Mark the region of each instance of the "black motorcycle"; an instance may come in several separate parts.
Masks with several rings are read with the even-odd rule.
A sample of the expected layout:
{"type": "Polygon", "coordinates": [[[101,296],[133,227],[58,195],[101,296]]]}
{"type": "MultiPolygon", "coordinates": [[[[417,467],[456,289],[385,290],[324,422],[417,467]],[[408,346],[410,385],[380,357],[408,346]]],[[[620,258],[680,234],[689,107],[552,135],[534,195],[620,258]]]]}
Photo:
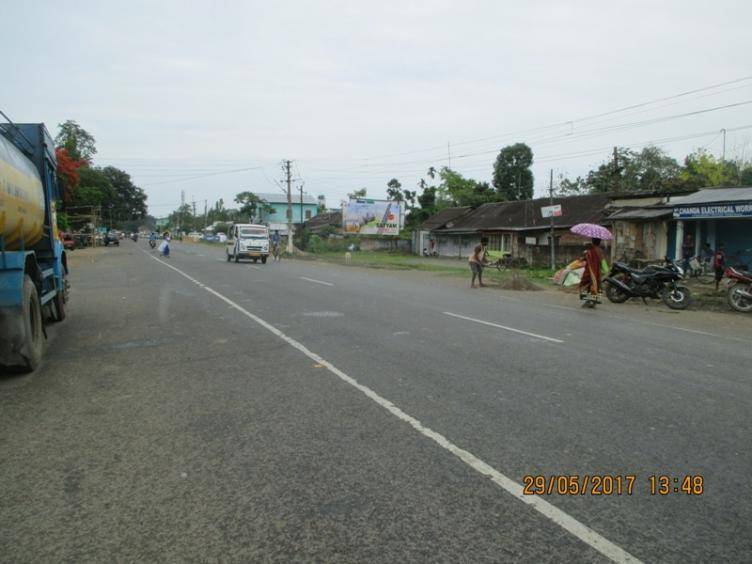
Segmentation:
{"type": "Polygon", "coordinates": [[[606,296],[612,303],[622,303],[631,298],[650,298],[661,299],[670,309],[686,309],[691,302],[691,292],[686,286],[679,284],[684,274],[681,268],[667,258],[665,266],[653,265],[641,270],[631,268],[627,264],[619,262],[614,263],[609,276],[605,279],[606,287],[606,296]]]}

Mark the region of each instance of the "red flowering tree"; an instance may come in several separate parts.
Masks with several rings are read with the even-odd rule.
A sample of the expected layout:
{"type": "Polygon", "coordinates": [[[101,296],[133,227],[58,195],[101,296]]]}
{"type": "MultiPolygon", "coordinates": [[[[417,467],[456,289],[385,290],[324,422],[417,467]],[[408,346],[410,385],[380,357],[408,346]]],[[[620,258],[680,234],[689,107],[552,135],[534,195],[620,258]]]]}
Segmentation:
{"type": "Polygon", "coordinates": [[[79,168],[88,164],[83,160],[77,160],[71,157],[66,149],[58,146],[55,150],[58,168],[57,171],[59,183],[61,187],[63,208],[73,200],[74,193],[79,184],[80,180],[79,168]]]}

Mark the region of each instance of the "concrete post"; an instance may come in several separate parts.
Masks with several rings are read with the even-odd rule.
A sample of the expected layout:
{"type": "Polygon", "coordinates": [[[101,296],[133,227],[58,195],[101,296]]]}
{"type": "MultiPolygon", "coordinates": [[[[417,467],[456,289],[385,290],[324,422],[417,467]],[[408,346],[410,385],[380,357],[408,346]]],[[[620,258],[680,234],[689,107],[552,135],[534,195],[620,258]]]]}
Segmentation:
{"type": "Polygon", "coordinates": [[[717,247],[716,234],[716,220],[712,219],[708,221],[708,229],[707,240],[710,245],[711,249],[715,251],[717,247]]]}
{"type": "Polygon", "coordinates": [[[694,256],[699,256],[701,248],[701,226],[702,220],[695,220],[695,243],[694,256]]]}
{"type": "Polygon", "coordinates": [[[676,227],[676,235],[674,255],[674,261],[681,261],[682,257],[682,246],[684,238],[684,220],[677,220],[676,227]]]}

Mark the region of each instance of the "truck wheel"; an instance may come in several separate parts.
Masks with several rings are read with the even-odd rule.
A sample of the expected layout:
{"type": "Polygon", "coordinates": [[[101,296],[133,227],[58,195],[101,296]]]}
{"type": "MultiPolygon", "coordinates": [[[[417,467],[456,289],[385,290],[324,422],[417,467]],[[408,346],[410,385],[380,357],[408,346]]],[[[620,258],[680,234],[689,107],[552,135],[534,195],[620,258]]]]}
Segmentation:
{"type": "Polygon", "coordinates": [[[63,292],[58,292],[55,296],[52,301],[53,309],[52,320],[55,322],[59,322],[63,321],[66,317],[66,308],[64,294],[63,292]]]}
{"type": "Polygon", "coordinates": [[[266,264],[267,260],[267,256],[262,256],[264,257],[261,257],[262,264],[266,264]]]}
{"type": "Polygon", "coordinates": [[[25,362],[25,367],[28,372],[34,371],[41,361],[43,349],[43,329],[42,322],[41,305],[36,288],[29,275],[25,275],[23,287],[23,323],[25,336],[24,337],[23,357],[25,362]]]}

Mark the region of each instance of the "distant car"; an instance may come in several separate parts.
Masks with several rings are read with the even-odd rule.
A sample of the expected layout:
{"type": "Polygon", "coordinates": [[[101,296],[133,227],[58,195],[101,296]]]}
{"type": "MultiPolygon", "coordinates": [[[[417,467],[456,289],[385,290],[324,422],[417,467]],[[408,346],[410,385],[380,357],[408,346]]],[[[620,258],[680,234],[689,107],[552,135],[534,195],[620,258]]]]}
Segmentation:
{"type": "Polygon", "coordinates": [[[220,242],[220,238],[215,234],[208,233],[203,235],[203,239],[207,242],[220,242]]]}
{"type": "Polygon", "coordinates": [[[115,232],[110,232],[105,234],[103,242],[104,242],[104,246],[114,245],[119,247],[120,242],[119,238],[119,234],[115,232]]]}
{"type": "Polygon", "coordinates": [[[76,241],[71,233],[67,232],[61,232],[60,235],[61,239],[64,249],[69,250],[75,250],[77,246],[76,241]]]}

